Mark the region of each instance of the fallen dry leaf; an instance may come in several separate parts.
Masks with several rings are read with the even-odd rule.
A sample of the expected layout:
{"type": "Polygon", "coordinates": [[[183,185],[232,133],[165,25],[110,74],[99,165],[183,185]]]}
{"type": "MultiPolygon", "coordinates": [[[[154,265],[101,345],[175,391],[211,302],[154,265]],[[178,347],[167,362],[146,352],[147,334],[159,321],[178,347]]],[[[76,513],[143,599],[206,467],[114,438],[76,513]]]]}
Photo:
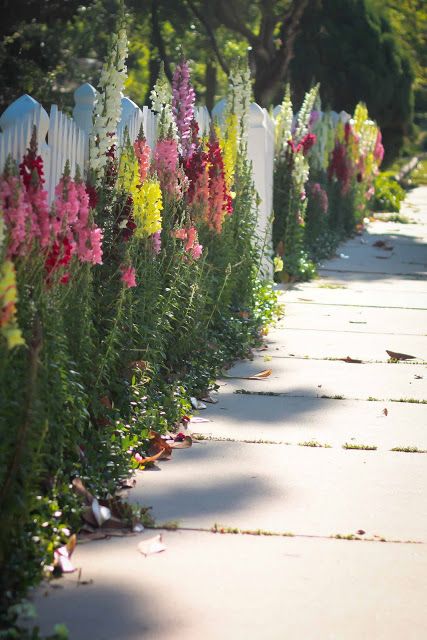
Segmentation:
{"type": "Polygon", "coordinates": [[[234,376],[226,375],[223,377],[230,379],[254,380],[263,380],[267,378],[272,374],[272,370],[271,369],[267,369],[251,376],[234,376]]]}
{"type": "Polygon", "coordinates": [[[392,251],[394,247],[387,242],[385,241],[379,240],[373,243],[374,248],[375,247],[380,248],[387,251],[392,251]]]}
{"type": "Polygon", "coordinates": [[[382,412],[384,415],[385,416],[387,417],[388,415],[388,409],[386,408],[384,408],[382,412]]]}
{"type": "Polygon", "coordinates": [[[402,353],[386,350],[386,351],[390,358],[398,360],[403,360],[414,359],[417,357],[415,356],[414,356],[402,353]]]}
{"type": "Polygon", "coordinates": [[[94,500],[94,496],[87,490],[82,481],[79,477],[77,477],[72,480],[72,484],[75,491],[85,499],[88,504],[92,504],[93,500],[94,500]]]}
{"type": "Polygon", "coordinates": [[[147,557],[149,555],[161,552],[167,549],[163,543],[161,534],[160,534],[153,537],[143,541],[138,544],[137,548],[141,554],[147,557]]]}
{"type": "Polygon", "coordinates": [[[209,419],[198,416],[193,416],[190,420],[190,424],[205,423],[211,422],[210,421],[209,419]]]}
{"type": "Polygon", "coordinates": [[[362,360],[356,359],[354,359],[349,356],[345,357],[347,358],[341,358],[340,360],[347,363],[362,363],[362,360]]]}
{"type": "Polygon", "coordinates": [[[247,379],[254,380],[260,380],[268,378],[272,373],[272,371],[271,369],[268,369],[264,370],[247,378],[247,379]]]}
{"type": "Polygon", "coordinates": [[[150,439],[150,452],[153,456],[159,452],[163,453],[164,456],[168,456],[171,454],[172,450],[170,446],[166,441],[159,433],[154,431],[150,431],[149,435],[150,439]]]}
{"type": "Polygon", "coordinates": [[[184,449],[188,448],[192,446],[192,438],[188,435],[183,438],[184,439],[177,440],[170,444],[170,445],[173,449],[184,449]]]}
{"type": "Polygon", "coordinates": [[[208,395],[204,397],[203,396],[202,401],[205,402],[209,403],[214,404],[218,403],[218,399],[214,397],[210,396],[212,395],[208,395]]]}
{"type": "Polygon", "coordinates": [[[96,522],[100,528],[106,521],[110,520],[112,516],[111,511],[108,507],[99,504],[99,501],[95,498],[94,498],[91,505],[92,511],[96,521],[96,522]]]}

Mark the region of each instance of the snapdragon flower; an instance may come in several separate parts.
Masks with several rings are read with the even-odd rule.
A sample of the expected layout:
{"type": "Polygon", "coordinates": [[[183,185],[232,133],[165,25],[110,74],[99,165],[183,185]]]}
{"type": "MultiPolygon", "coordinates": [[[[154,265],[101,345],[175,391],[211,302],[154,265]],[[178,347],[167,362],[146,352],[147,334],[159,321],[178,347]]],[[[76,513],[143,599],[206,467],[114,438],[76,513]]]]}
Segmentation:
{"type": "Polygon", "coordinates": [[[90,142],[90,168],[94,171],[97,183],[101,182],[108,161],[107,154],[113,146],[117,145],[117,126],[121,117],[121,101],[122,93],[127,76],[126,60],[128,49],[126,30],[122,23],[117,34],[113,35],[110,51],[103,66],[99,83],[99,94],[94,113],[94,124],[90,142]]]}

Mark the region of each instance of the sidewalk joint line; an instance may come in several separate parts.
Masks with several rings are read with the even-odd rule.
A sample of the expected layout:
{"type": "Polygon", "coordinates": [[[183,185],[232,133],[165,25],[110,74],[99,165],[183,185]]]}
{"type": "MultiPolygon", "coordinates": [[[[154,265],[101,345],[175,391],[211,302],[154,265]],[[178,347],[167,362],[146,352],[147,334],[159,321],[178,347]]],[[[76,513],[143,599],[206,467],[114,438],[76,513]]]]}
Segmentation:
{"type": "Polygon", "coordinates": [[[223,535],[239,535],[259,537],[305,538],[307,539],[330,540],[339,540],[369,542],[376,542],[396,544],[405,544],[424,545],[426,541],[415,540],[388,539],[383,536],[372,536],[366,537],[356,534],[342,534],[338,533],[329,535],[296,533],[288,531],[276,531],[260,529],[243,529],[236,527],[223,526],[216,523],[211,527],[198,527],[182,526],[175,522],[166,522],[164,523],[147,526],[146,529],[208,533],[223,535]]]}

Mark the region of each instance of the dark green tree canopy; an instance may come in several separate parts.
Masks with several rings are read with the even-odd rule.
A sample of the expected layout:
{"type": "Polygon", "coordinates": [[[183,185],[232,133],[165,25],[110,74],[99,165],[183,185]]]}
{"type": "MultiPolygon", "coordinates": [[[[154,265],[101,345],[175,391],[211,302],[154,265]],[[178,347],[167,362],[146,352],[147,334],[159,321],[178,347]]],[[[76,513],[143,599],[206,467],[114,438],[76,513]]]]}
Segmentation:
{"type": "Polygon", "coordinates": [[[371,115],[382,127],[387,155],[392,157],[401,144],[403,137],[410,132],[413,106],[412,88],[414,77],[410,61],[392,30],[390,23],[381,8],[366,0],[312,0],[302,18],[300,33],[296,40],[291,68],[291,80],[296,99],[300,101],[307,88],[315,82],[320,82],[322,102],[325,107],[352,112],[358,101],[365,101],[371,115]]]}

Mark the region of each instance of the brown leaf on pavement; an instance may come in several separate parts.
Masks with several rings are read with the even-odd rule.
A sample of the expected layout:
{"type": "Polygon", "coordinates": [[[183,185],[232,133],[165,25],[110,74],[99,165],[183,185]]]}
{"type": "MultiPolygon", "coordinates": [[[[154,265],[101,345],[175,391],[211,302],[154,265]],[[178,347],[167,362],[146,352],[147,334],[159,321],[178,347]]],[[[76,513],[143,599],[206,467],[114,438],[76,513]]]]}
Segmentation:
{"type": "Polygon", "coordinates": [[[386,408],[384,408],[382,412],[384,415],[385,416],[387,417],[388,415],[388,409],[386,408]]]}
{"type": "Polygon", "coordinates": [[[268,378],[272,373],[272,371],[271,369],[267,369],[260,372],[259,373],[249,377],[248,379],[257,379],[255,380],[262,379],[260,380],[268,378]]]}
{"type": "Polygon", "coordinates": [[[82,481],[79,477],[77,477],[72,480],[72,484],[75,491],[84,498],[89,505],[92,504],[93,500],[94,500],[94,496],[87,490],[82,481]]]}
{"type": "Polygon", "coordinates": [[[414,356],[402,353],[386,350],[387,354],[393,359],[400,360],[416,359],[416,356],[414,356]]]}
{"type": "Polygon", "coordinates": [[[177,440],[176,440],[172,443],[170,445],[172,449],[185,449],[191,447],[193,442],[191,437],[187,435],[188,436],[184,436],[184,438],[177,440]]]}
{"type": "Polygon", "coordinates": [[[150,431],[149,435],[150,439],[150,452],[153,456],[159,452],[163,453],[164,456],[168,456],[172,453],[172,449],[170,445],[166,441],[158,432],[154,431],[150,431]]]}

